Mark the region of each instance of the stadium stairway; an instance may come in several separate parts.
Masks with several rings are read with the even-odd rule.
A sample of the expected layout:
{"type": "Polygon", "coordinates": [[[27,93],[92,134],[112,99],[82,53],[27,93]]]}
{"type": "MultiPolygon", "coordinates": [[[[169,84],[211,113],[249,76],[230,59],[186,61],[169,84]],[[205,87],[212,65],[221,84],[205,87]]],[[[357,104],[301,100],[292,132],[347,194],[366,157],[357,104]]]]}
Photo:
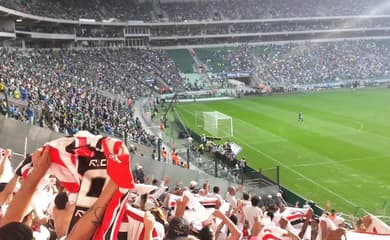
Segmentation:
{"type": "MultiPolygon", "coordinates": [[[[147,101],[147,99],[142,99],[144,100],[139,100],[135,101],[133,114],[134,118],[138,118],[140,120],[143,127],[147,133],[161,138],[161,134],[159,126],[155,126],[151,125],[153,124],[150,118],[150,113],[145,113],[143,108],[142,105],[143,105],[142,101],[147,101]]],[[[162,145],[167,151],[169,154],[172,150],[172,146],[169,143],[165,142],[166,143],[162,143],[162,145]]],[[[191,169],[196,171],[203,172],[202,170],[198,168],[194,165],[191,165],[190,168],[191,169]]],[[[178,148],[177,150],[179,153],[183,153],[183,149],[178,148]]],[[[182,143],[177,143],[177,146],[181,146],[184,144],[182,143]]],[[[152,153],[152,149],[149,155],[149,157],[152,153]]]]}

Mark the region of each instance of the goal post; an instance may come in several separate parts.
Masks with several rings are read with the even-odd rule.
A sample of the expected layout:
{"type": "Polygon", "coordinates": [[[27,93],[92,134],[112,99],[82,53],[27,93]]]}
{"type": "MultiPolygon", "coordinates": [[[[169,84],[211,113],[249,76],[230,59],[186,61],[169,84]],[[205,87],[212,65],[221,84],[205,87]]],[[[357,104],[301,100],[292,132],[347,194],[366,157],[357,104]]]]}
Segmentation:
{"type": "Polygon", "coordinates": [[[215,137],[232,137],[233,135],[233,126],[232,117],[229,116],[217,111],[213,111],[215,112],[204,112],[202,113],[203,119],[203,129],[215,137]]]}

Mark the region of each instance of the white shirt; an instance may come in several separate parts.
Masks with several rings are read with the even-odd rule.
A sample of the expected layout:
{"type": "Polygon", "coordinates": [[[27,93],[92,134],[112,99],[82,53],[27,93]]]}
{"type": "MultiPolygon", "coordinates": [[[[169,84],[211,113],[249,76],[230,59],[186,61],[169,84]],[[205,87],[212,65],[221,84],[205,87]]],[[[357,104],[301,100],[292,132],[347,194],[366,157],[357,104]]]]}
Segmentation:
{"type": "Polygon", "coordinates": [[[344,223],[344,218],[341,217],[336,215],[334,219],[331,219],[335,225],[335,226],[339,227],[337,226],[340,226],[340,224],[344,223]]]}
{"type": "Polygon", "coordinates": [[[228,202],[233,208],[233,209],[237,207],[237,200],[235,196],[236,195],[232,195],[228,193],[227,194],[225,199],[227,203],[228,202]]]}
{"type": "Polygon", "coordinates": [[[212,192],[214,193],[209,193],[208,197],[214,197],[218,199],[222,204],[224,201],[224,200],[222,196],[220,194],[216,193],[212,192]]]}
{"type": "Polygon", "coordinates": [[[155,221],[155,223],[154,227],[158,234],[159,239],[164,239],[165,234],[165,230],[163,224],[162,224],[159,222],[155,221]]]}
{"type": "Polygon", "coordinates": [[[327,230],[330,231],[336,230],[337,228],[330,218],[327,215],[323,214],[319,219],[320,223],[318,229],[317,239],[315,240],[323,240],[322,237],[321,221],[326,223],[327,230]]]}
{"type": "Polygon", "coordinates": [[[246,206],[248,207],[244,207],[245,218],[249,223],[250,229],[253,226],[255,217],[259,217],[261,218],[263,217],[263,213],[261,209],[259,207],[251,206],[246,206]]]}
{"type": "Polygon", "coordinates": [[[33,232],[33,236],[35,240],[48,240],[50,238],[50,234],[49,230],[44,226],[42,225],[40,226],[40,230],[39,232],[35,231],[33,232]]]}

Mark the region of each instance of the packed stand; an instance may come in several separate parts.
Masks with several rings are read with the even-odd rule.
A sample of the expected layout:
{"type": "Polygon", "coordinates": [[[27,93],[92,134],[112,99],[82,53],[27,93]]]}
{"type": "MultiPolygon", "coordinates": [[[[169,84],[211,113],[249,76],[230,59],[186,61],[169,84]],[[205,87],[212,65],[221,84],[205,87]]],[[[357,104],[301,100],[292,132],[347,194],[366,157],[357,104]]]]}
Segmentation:
{"type": "MultiPolygon", "coordinates": [[[[4,91],[6,86],[10,98],[14,97],[15,101],[9,101],[8,116],[33,124],[38,124],[42,127],[48,127],[57,132],[73,134],[80,130],[89,130],[95,133],[101,132],[110,135],[114,135],[144,143],[148,143],[151,138],[141,126],[140,120],[133,117],[133,105],[134,101],[153,92],[150,85],[146,84],[145,79],[150,78],[163,81],[167,80],[174,89],[180,90],[184,87],[174,63],[168,64],[169,60],[164,51],[157,50],[121,49],[83,49],[79,50],[63,49],[12,50],[8,49],[1,49],[1,90],[4,91]]],[[[3,103],[2,108],[3,112],[8,112],[4,108],[3,103]]]]}
{"type": "Polygon", "coordinates": [[[146,58],[143,58],[150,67],[151,71],[156,73],[160,78],[164,79],[171,89],[170,90],[175,92],[180,91],[184,89],[184,82],[182,78],[179,73],[178,69],[175,62],[169,56],[167,52],[162,50],[154,49],[151,55],[146,58]]]}
{"type": "Polygon", "coordinates": [[[0,239],[46,239],[97,239],[174,240],[185,239],[208,240],[249,240],[267,239],[298,240],[302,239],[333,240],[344,238],[351,239],[372,239],[367,237],[379,237],[390,236],[390,227],[371,214],[353,220],[354,228],[348,230],[342,215],[333,209],[326,209],[321,216],[314,215],[309,201],[302,205],[298,202],[293,206],[288,206],[280,192],[262,195],[247,192],[244,186],[237,187],[233,186],[222,189],[208,181],[199,184],[195,181],[171,183],[169,177],[158,179],[147,177],[147,172],[143,173],[141,165],[131,166],[129,153],[122,143],[114,139],[100,137],[85,133],[71,137],[53,140],[22,161],[16,169],[11,168],[12,154],[11,149],[1,149],[0,164],[1,185],[0,198],[2,213],[0,220],[0,239]],[[73,157],[78,164],[64,164],[62,171],[56,171],[58,161],[65,161],[67,157],[73,157]],[[84,182],[90,182],[96,176],[102,180],[101,184],[88,184],[89,189],[85,189],[84,182]],[[73,171],[80,172],[80,182],[65,174],[73,171]],[[112,143],[116,145],[120,144],[122,148],[99,148],[98,145],[108,146],[112,143]],[[108,165],[88,164],[102,160],[107,161],[108,165]],[[71,149],[88,147],[82,151],[72,153],[71,149]],[[75,139],[86,137],[90,142],[81,142],[75,139]],[[83,154],[95,153],[95,157],[87,158],[83,154]],[[70,152],[70,156],[64,155],[63,151],[70,152]],[[86,175],[85,170],[95,170],[86,175]],[[120,173],[122,177],[117,177],[114,172],[120,173]],[[83,195],[84,190],[90,193],[83,195]],[[86,163],[87,169],[82,168],[86,163]],[[130,168],[134,169],[132,175],[130,168]]]}
{"type": "Polygon", "coordinates": [[[200,60],[204,63],[208,65],[207,71],[212,73],[227,72],[241,72],[250,71],[253,69],[253,65],[251,55],[251,49],[244,45],[234,48],[225,48],[227,49],[219,48],[221,49],[216,48],[215,51],[212,51],[200,49],[196,50],[197,55],[200,60]]]}
{"type": "Polygon", "coordinates": [[[190,29],[186,26],[173,26],[165,27],[167,26],[153,27],[151,30],[151,35],[156,37],[169,36],[187,36],[225,34],[262,33],[262,34],[280,32],[309,31],[315,31],[339,29],[371,28],[385,28],[390,26],[388,19],[364,19],[353,21],[349,20],[340,21],[339,19],[332,21],[327,20],[319,21],[291,21],[269,22],[233,23],[209,25],[202,27],[192,25],[190,29]]]}
{"type": "Polygon", "coordinates": [[[256,61],[254,65],[258,66],[258,78],[278,84],[301,84],[328,83],[347,80],[355,80],[378,79],[390,77],[389,52],[390,54],[389,42],[385,40],[358,40],[356,41],[345,41],[322,43],[311,43],[295,44],[273,45],[265,47],[263,51],[254,51],[256,61]]]}
{"type": "Polygon", "coordinates": [[[69,0],[71,1],[35,0],[1,0],[0,5],[6,7],[34,15],[55,18],[76,20],[83,19],[94,19],[98,21],[113,19],[117,19],[121,21],[136,20],[141,20],[149,22],[151,21],[151,12],[153,9],[152,5],[148,2],[144,3],[139,3],[138,1],[126,0],[118,0],[104,1],[100,0],[86,1],[69,0]]]}
{"type": "MultiPolygon", "coordinates": [[[[385,20],[370,20],[366,19],[359,21],[350,21],[350,20],[342,22],[338,21],[330,22],[332,21],[323,21],[325,22],[318,21],[296,22],[286,21],[273,23],[269,22],[268,23],[236,24],[232,25],[229,29],[230,34],[237,33],[260,33],[283,32],[297,31],[324,30],[336,29],[371,28],[382,28],[390,26],[389,21],[385,20]]],[[[219,34],[225,34],[225,31],[220,31],[219,34]]]]}
{"type": "Polygon", "coordinates": [[[354,80],[358,81],[365,80],[382,79],[390,77],[390,62],[389,64],[390,45],[388,40],[354,40],[350,41],[344,41],[316,43],[297,43],[279,44],[260,46],[254,46],[242,45],[241,47],[233,49],[216,49],[207,55],[200,53],[204,50],[197,50],[199,58],[209,66],[209,70],[215,72],[239,72],[247,71],[251,72],[259,79],[271,85],[282,85],[328,83],[350,80],[354,80]]]}
{"type": "Polygon", "coordinates": [[[233,0],[216,0],[214,1],[203,1],[188,3],[160,3],[161,8],[165,10],[172,21],[199,20],[253,19],[285,18],[296,17],[311,17],[334,16],[366,15],[377,14],[388,14],[390,10],[386,5],[387,1],[383,0],[347,0],[343,1],[329,0],[324,1],[308,0],[303,1],[299,0],[246,0],[237,2],[233,0]]]}
{"type": "MultiPolygon", "coordinates": [[[[321,1],[311,0],[246,0],[238,2],[233,0],[215,0],[213,1],[199,1],[187,2],[159,3],[159,8],[167,13],[170,21],[206,20],[210,21],[214,20],[243,19],[260,19],[279,18],[304,17],[341,16],[383,14],[388,14],[390,10],[386,6],[387,1],[383,0],[346,0],[342,1],[330,0],[321,1]]],[[[116,0],[108,1],[104,1],[98,0],[83,2],[73,0],[71,1],[27,0],[19,0],[15,1],[7,0],[0,0],[1,5],[16,10],[41,16],[77,20],[80,18],[94,19],[98,21],[113,18],[123,21],[132,20],[142,20],[148,22],[152,21],[153,12],[154,12],[152,4],[148,2],[142,3],[135,1],[116,0]]]]}
{"type": "Polygon", "coordinates": [[[218,14],[218,10],[214,8],[210,1],[197,1],[195,2],[185,2],[177,3],[179,2],[165,3],[160,3],[160,8],[168,13],[169,19],[170,21],[179,22],[195,20],[200,21],[206,20],[210,21],[215,20],[222,20],[218,14]]]}

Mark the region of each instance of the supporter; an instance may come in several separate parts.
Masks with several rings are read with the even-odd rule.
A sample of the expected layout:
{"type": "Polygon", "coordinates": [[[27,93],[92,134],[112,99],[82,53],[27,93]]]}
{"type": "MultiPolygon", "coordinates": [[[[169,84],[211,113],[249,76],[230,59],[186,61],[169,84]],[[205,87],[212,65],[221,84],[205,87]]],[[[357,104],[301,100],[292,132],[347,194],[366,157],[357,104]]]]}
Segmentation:
{"type": "Polygon", "coordinates": [[[264,200],[264,204],[267,210],[268,209],[274,210],[275,205],[275,201],[270,193],[268,196],[267,194],[267,198],[264,200]]]}
{"type": "Polygon", "coordinates": [[[277,207],[280,206],[280,205],[285,203],[284,199],[283,198],[281,193],[279,191],[276,195],[275,202],[275,204],[277,207]]]}
{"type": "Polygon", "coordinates": [[[32,240],[33,238],[33,234],[32,229],[23,223],[17,222],[10,222],[0,228],[0,240],[10,240],[8,239],[17,240],[32,240]]]}
{"type": "Polygon", "coordinates": [[[54,226],[56,233],[58,239],[60,239],[64,236],[66,236],[70,223],[71,219],[75,206],[75,204],[69,202],[68,195],[66,192],[61,192],[59,193],[58,193],[54,200],[55,207],[53,209],[53,214],[52,212],[54,222],[54,226]]]}
{"type": "Polygon", "coordinates": [[[190,232],[190,226],[188,222],[188,221],[183,218],[178,217],[174,217],[169,223],[166,236],[166,240],[175,240],[181,237],[188,237],[190,232]]]}
{"type": "Polygon", "coordinates": [[[153,238],[153,230],[155,226],[156,222],[153,215],[148,211],[146,211],[144,217],[144,227],[145,225],[144,231],[145,229],[144,235],[144,239],[142,240],[152,240],[153,238]]]}
{"type": "Polygon", "coordinates": [[[341,239],[341,236],[345,235],[345,230],[346,229],[337,227],[329,217],[328,214],[324,213],[319,219],[319,226],[318,231],[317,240],[336,240],[341,239]]]}
{"type": "Polygon", "coordinates": [[[161,240],[162,239],[163,239],[165,235],[166,229],[168,229],[168,222],[165,214],[161,208],[154,208],[150,209],[151,214],[153,215],[156,221],[155,226],[156,229],[161,240]]]}
{"type": "Polygon", "coordinates": [[[317,218],[313,218],[313,220],[312,220],[310,225],[311,227],[310,240],[316,240],[318,235],[319,225],[319,219],[317,218]]]}
{"type": "MultiPolygon", "coordinates": [[[[245,192],[243,192],[242,197],[242,201],[243,207],[251,206],[252,205],[251,202],[251,197],[249,193],[245,192]]],[[[260,203],[261,197],[259,196],[258,195],[259,201],[256,205],[256,206],[260,207],[260,203]]]]}
{"type": "Polygon", "coordinates": [[[151,157],[153,160],[158,160],[157,156],[157,152],[156,149],[153,149],[153,151],[151,157]]]}
{"type": "Polygon", "coordinates": [[[237,207],[237,200],[235,194],[236,196],[236,188],[232,186],[231,186],[229,187],[228,187],[225,199],[227,203],[229,203],[232,207],[233,209],[237,207]]]}
{"type": "Polygon", "coordinates": [[[167,162],[168,161],[167,154],[165,147],[162,147],[161,153],[161,157],[163,162],[167,162]]]}
{"type": "Polygon", "coordinates": [[[197,193],[199,190],[198,184],[197,182],[193,180],[193,181],[190,182],[190,185],[189,190],[193,193],[197,193]]]}
{"type": "Polygon", "coordinates": [[[211,240],[215,239],[213,230],[207,225],[208,226],[204,226],[196,235],[199,239],[200,240],[211,240]]]}
{"type": "Polygon", "coordinates": [[[329,217],[337,227],[343,227],[345,226],[345,222],[344,218],[341,218],[343,217],[337,215],[335,209],[331,209],[330,214],[329,212],[329,217]]]}
{"type": "Polygon", "coordinates": [[[145,183],[145,175],[143,171],[143,167],[140,165],[139,164],[136,168],[135,172],[134,173],[135,181],[138,183],[145,183]]]}
{"type": "Polygon", "coordinates": [[[210,197],[214,197],[218,199],[221,203],[224,201],[222,196],[220,194],[220,188],[218,186],[214,186],[213,188],[213,192],[209,194],[210,197]]]}
{"type": "Polygon", "coordinates": [[[367,229],[363,222],[363,220],[359,218],[360,219],[357,219],[356,223],[353,222],[354,225],[354,229],[358,232],[363,232],[363,233],[367,231],[367,229]]]}
{"type": "Polygon", "coordinates": [[[263,212],[258,206],[260,200],[259,196],[253,195],[250,200],[251,201],[251,205],[243,208],[245,217],[245,220],[248,221],[249,225],[249,226],[251,229],[254,223],[254,219],[258,217],[261,218],[263,217],[263,212]]]}
{"type": "Polygon", "coordinates": [[[32,220],[31,227],[33,231],[33,235],[35,240],[49,240],[49,239],[51,235],[50,231],[42,224],[39,218],[35,216],[32,220]]]}

